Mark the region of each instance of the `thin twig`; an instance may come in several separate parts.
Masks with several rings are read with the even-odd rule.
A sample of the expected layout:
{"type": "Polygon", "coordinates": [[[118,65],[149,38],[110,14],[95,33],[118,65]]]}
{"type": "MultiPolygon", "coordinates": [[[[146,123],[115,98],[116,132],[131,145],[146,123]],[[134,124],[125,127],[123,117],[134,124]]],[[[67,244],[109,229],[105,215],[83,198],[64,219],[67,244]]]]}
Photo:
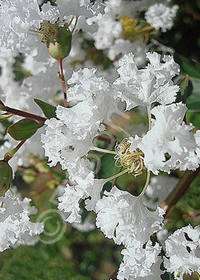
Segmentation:
{"type": "Polygon", "coordinates": [[[166,211],[165,218],[167,218],[173,210],[175,207],[178,201],[182,198],[189,188],[194,179],[199,175],[200,171],[200,167],[193,172],[191,171],[186,171],[182,178],[180,180],[172,191],[168,196],[166,199],[160,206],[162,208],[166,211]]]}
{"type": "Polygon", "coordinates": [[[6,154],[6,156],[5,156],[3,161],[6,162],[8,162],[19,149],[25,142],[27,140],[22,140],[16,147],[6,154]]]}
{"type": "Polygon", "coordinates": [[[5,111],[14,115],[16,115],[27,118],[28,119],[36,120],[37,121],[41,124],[45,124],[44,123],[46,120],[47,119],[40,116],[33,114],[20,110],[16,109],[6,106],[3,109],[3,111],[5,111]]]}
{"type": "Polygon", "coordinates": [[[59,68],[58,77],[60,79],[62,87],[62,89],[64,97],[64,106],[66,107],[70,107],[68,106],[67,97],[66,88],[66,84],[63,71],[62,59],[57,59],[59,68]]]}

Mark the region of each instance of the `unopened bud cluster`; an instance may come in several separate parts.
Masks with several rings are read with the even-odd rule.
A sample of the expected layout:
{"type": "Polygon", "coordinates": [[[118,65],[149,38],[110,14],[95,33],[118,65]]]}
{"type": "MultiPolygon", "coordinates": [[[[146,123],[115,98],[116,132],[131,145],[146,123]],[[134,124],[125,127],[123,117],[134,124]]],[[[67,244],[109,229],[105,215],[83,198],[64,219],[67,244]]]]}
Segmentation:
{"type": "Polygon", "coordinates": [[[39,33],[41,37],[41,41],[46,44],[50,55],[54,58],[57,59],[63,59],[68,56],[71,49],[72,32],[68,29],[69,25],[65,23],[62,27],[59,23],[53,23],[45,22],[41,24],[41,27],[39,33]]]}

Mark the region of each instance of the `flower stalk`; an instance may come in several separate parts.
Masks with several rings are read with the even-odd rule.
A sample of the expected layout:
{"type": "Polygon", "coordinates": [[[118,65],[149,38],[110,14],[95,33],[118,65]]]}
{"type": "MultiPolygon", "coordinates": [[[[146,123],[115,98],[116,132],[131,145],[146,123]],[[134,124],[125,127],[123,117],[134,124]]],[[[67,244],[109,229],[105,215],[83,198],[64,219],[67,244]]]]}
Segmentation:
{"type": "Polygon", "coordinates": [[[27,140],[22,140],[16,147],[8,152],[4,155],[4,160],[2,161],[7,162],[15,155],[15,154],[19,149],[25,142],[27,140]]]}
{"type": "Polygon", "coordinates": [[[62,90],[64,97],[64,105],[65,107],[69,107],[67,100],[67,95],[66,90],[67,92],[66,87],[67,89],[65,80],[64,75],[62,61],[62,59],[57,59],[59,68],[58,77],[59,78],[61,82],[62,90]]]}

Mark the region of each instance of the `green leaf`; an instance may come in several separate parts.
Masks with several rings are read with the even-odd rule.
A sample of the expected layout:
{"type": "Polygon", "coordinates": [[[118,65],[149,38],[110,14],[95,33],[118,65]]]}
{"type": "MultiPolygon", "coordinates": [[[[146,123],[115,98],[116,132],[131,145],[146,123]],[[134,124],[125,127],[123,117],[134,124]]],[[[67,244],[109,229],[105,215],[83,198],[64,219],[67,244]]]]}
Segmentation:
{"type": "Polygon", "coordinates": [[[182,69],[181,69],[183,73],[188,74],[190,75],[188,76],[198,79],[200,79],[200,63],[196,62],[194,62],[184,57],[179,57],[180,59],[180,64],[182,69]]]}
{"type": "Polygon", "coordinates": [[[56,117],[56,107],[47,103],[43,101],[38,99],[34,99],[35,103],[40,107],[44,114],[48,119],[55,117],[56,117]]]}
{"type": "Polygon", "coordinates": [[[178,86],[179,84],[180,89],[179,93],[178,93],[176,101],[179,102],[183,101],[185,104],[187,99],[192,93],[192,84],[189,78],[189,75],[184,75],[186,76],[183,76],[176,82],[178,86]]]}
{"type": "Polygon", "coordinates": [[[187,99],[187,100],[186,104],[189,109],[192,110],[199,110],[200,106],[200,80],[195,80],[197,79],[190,78],[190,79],[192,83],[193,88],[192,93],[187,99]]]}
{"type": "Polygon", "coordinates": [[[115,162],[114,155],[109,154],[105,154],[101,159],[101,167],[100,174],[99,174],[101,178],[108,178],[120,172],[121,171],[120,168],[115,165],[115,162]]]}
{"type": "Polygon", "coordinates": [[[7,162],[1,160],[0,163],[0,194],[1,194],[7,190],[9,188],[10,188],[11,183],[13,178],[13,174],[12,169],[7,162]]]}
{"type": "Polygon", "coordinates": [[[181,68],[181,72],[184,74],[189,74],[189,78],[192,84],[192,94],[187,98],[186,103],[187,107],[191,110],[198,110],[200,107],[200,63],[192,61],[184,57],[179,57],[180,61],[179,61],[181,68]]]}
{"type": "Polygon", "coordinates": [[[16,140],[25,140],[31,137],[37,130],[37,129],[41,127],[41,124],[33,120],[27,119],[23,119],[19,121],[18,122],[13,124],[8,128],[8,132],[12,138],[13,137],[16,140]]]}
{"type": "Polygon", "coordinates": [[[14,115],[11,114],[8,114],[4,115],[0,115],[0,121],[3,121],[11,117],[12,116],[14,115]]]}
{"type": "Polygon", "coordinates": [[[200,113],[199,115],[200,110],[199,112],[187,111],[186,116],[187,123],[192,123],[195,127],[200,129],[200,113]]]}
{"type": "Polygon", "coordinates": [[[185,91],[187,88],[189,84],[189,75],[187,75],[189,74],[185,75],[182,79],[178,81],[178,83],[180,87],[180,92],[183,97],[185,95],[185,91]]]}

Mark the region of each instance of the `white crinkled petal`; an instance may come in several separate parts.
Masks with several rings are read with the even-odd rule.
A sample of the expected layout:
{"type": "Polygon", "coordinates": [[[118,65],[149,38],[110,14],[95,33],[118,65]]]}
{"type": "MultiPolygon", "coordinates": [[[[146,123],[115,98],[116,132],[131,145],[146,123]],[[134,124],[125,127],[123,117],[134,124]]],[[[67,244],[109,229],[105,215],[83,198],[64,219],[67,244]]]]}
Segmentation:
{"type": "Polygon", "coordinates": [[[125,191],[121,191],[114,186],[110,192],[106,192],[103,198],[97,202],[96,208],[97,216],[96,224],[103,232],[108,238],[113,238],[116,243],[119,244],[123,243],[127,246],[133,246],[135,240],[145,243],[149,239],[150,235],[160,229],[163,218],[164,211],[159,208],[153,212],[148,210],[143,204],[141,199],[133,196],[129,193],[125,191]]]}
{"type": "Polygon", "coordinates": [[[1,252],[11,247],[15,247],[24,244],[30,245],[34,245],[37,241],[36,235],[40,234],[43,230],[43,223],[31,223],[29,215],[35,214],[37,212],[36,208],[29,205],[31,199],[25,198],[21,200],[20,196],[12,191],[8,190],[5,194],[5,196],[0,198],[1,207],[0,212],[0,225],[1,229],[0,240],[0,250],[1,252]]]}
{"type": "Polygon", "coordinates": [[[165,106],[163,105],[155,107],[152,111],[152,114],[155,116],[156,120],[153,120],[153,124],[152,128],[143,138],[141,142],[138,146],[144,153],[144,163],[147,168],[155,174],[158,174],[158,169],[169,173],[171,169],[190,170],[195,170],[199,165],[200,161],[196,151],[197,150],[197,146],[194,135],[191,131],[192,127],[191,125],[186,125],[183,121],[184,116],[187,109],[185,105],[181,103],[178,103],[165,106]]]}
{"type": "Polygon", "coordinates": [[[144,279],[151,279],[152,275],[152,273],[155,278],[155,273],[153,273],[152,268],[153,270],[153,265],[158,262],[158,255],[160,252],[161,248],[157,243],[154,247],[152,246],[150,241],[145,245],[145,249],[141,243],[136,241],[134,245],[134,247],[129,247],[127,248],[122,250],[122,255],[124,255],[123,260],[119,268],[119,271],[117,277],[118,280],[122,280],[143,279],[143,277],[145,277],[144,279]]]}
{"type": "Polygon", "coordinates": [[[179,87],[173,84],[172,78],[179,73],[179,69],[178,65],[174,62],[173,58],[169,56],[165,56],[161,62],[161,56],[155,53],[148,53],[147,56],[150,62],[145,69],[138,69],[132,53],[123,56],[119,61],[119,65],[118,72],[120,76],[114,83],[117,92],[116,95],[124,101],[126,101],[127,107],[126,109],[128,110],[140,105],[145,106],[149,106],[153,103],[158,102],[162,104],[167,104],[171,103],[175,100],[179,87]]]}
{"type": "Polygon", "coordinates": [[[80,223],[81,221],[81,216],[79,203],[82,198],[84,198],[84,191],[80,189],[75,186],[71,186],[67,185],[67,187],[66,187],[63,195],[59,197],[58,198],[59,203],[58,204],[58,208],[61,212],[67,222],[72,223],[80,223]]]}
{"type": "Polygon", "coordinates": [[[191,275],[192,272],[196,271],[200,274],[200,226],[194,228],[190,225],[187,226],[175,231],[172,235],[171,234],[165,242],[166,248],[166,254],[167,258],[164,259],[164,265],[168,272],[174,273],[175,279],[183,280],[183,276],[185,273],[191,275]]]}
{"type": "Polygon", "coordinates": [[[177,12],[178,8],[178,6],[176,5],[169,7],[164,4],[160,3],[157,3],[149,7],[145,15],[146,21],[150,24],[156,29],[160,29],[160,27],[163,32],[165,32],[173,27],[173,20],[177,12]]]}

